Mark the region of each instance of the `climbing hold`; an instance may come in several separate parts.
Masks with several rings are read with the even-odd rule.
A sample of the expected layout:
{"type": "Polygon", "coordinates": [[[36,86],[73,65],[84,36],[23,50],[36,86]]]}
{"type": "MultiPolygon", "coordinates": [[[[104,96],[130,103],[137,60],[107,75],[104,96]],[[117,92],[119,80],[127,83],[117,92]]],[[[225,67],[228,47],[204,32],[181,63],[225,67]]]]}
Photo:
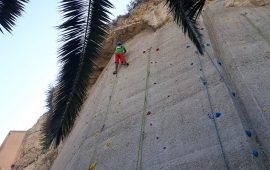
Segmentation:
{"type": "Polygon", "coordinates": [[[204,28],[200,28],[200,30],[204,30],[204,28]]]}
{"type": "Polygon", "coordinates": [[[169,98],[170,96],[171,95],[166,96],[169,98]]]}
{"type": "Polygon", "coordinates": [[[112,84],[113,83],[111,79],[109,80],[109,84],[112,84]]]}
{"type": "Polygon", "coordinates": [[[246,135],[249,137],[253,136],[252,135],[251,131],[249,130],[245,130],[246,135]]]}
{"type": "Polygon", "coordinates": [[[110,140],[108,141],[107,142],[106,140],[105,145],[110,148],[112,145],[112,141],[110,140]]]}
{"type": "Polygon", "coordinates": [[[264,107],[260,110],[264,113],[265,113],[269,110],[265,107],[264,107]]]}
{"type": "Polygon", "coordinates": [[[219,112],[215,112],[213,115],[217,118],[219,118],[221,115],[221,113],[219,112]]]}
{"type": "Polygon", "coordinates": [[[151,115],[151,112],[149,111],[145,114],[147,115],[151,115]]]}
{"type": "Polygon", "coordinates": [[[151,126],[154,124],[150,123],[150,127],[151,126]]]}
{"type": "Polygon", "coordinates": [[[98,131],[95,133],[95,137],[98,137],[101,133],[98,131]]]}
{"type": "Polygon", "coordinates": [[[217,61],[218,64],[221,65],[222,65],[221,61],[217,61]]]}
{"type": "Polygon", "coordinates": [[[156,82],[153,84],[158,84],[156,82]]]}
{"type": "Polygon", "coordinates": [[[157,63],[156,60],[155,63],[157,63]]]}
{"type": "Polygon", "coordinates": [[[202,69],[199,70],[202,71],[202,69]]]}
{"type": "Polygon", "coordinates": [[[236,94],[235,92],[234,92],[232,92],[232,96],[234,96],[235,98],[236,94]]]}
{"type": "Polygon", "coordinates": [[[143,51],[143,54],[147,52],[145,51],[143,51]]]}
{"type": "Polygon", "coordinates": [[[210,44],[208,43],[205,45],[210,46],[210,44]]]}
{"type": "Polygon", "coordinates": [[[203,81],[203,85],[207,85],[207,81],[203,81]]]}
{"type": "Polygon", "coordinates": [[[194,63],[189,64],[192,66],[193,64],[194,63]]]}
{"type": "Polygon", "coordinates": [[[173,65],[171,64],[170,64],[171,66],[173,65]]]}
{"type": "Polygon", "coordinates": [[[153,62],[149,62],[152,64],[153,64],[153,62]]]}
{"type": "Polygon", "coordinates": [[[95,162],[94,162],[90,164],[89,169],[90,170],[94,170],[96,167],[97,163],[95,162]]]}
{"type": "Polygon", "coordinates": [[[188,45],[187,44],[186,48],[190,48],[192,46],[188,45]]]}
{"type": "Polygon", "coordinates": [[[163,147],[164,151],[166,148],[167,147],[163,147]]]}
{"type": "Polygon", "coordinates": [[[159,138],[160,137],[156,137],[157,141],[159,138]]]}
{"type": "Polygon", "coordinates": [[[258,157],[259,154],[256,148],[253,148],[252,153],[254,157],[258,157]]]}
{"type": "Polygon", "coordinates": [[[157,48],[156,51],[159,51],[161,49],[157,48]]]}

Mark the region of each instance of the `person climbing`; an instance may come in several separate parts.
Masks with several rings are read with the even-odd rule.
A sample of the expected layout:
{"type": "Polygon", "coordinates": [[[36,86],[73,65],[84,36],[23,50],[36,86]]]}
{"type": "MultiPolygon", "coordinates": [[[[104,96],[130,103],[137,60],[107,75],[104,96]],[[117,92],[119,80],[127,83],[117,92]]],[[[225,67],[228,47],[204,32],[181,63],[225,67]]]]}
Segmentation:
{"type": "Polygon", "coordinates": [[[113,74],[117,74],[118,64],[119,66],[119,62],[120,60],[122,64],[127,66],[130,65],[126,62],[125,55],[123,55],[127,52],[122,42],[120,41],[118,41],[117,44],[115,52],[115,72],[114,70],[113,74]]]}

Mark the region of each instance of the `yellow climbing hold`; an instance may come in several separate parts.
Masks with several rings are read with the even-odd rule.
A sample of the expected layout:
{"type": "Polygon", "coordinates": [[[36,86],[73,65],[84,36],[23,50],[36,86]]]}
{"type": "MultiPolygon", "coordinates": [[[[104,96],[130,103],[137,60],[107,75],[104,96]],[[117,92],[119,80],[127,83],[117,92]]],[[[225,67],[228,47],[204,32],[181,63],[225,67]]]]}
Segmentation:
{"type": "Polygon", "coordinates": [[[111,78],[109,81],[109,84],[112,84],[113,83],[111,78]]]}
{"type": "Polygon", "coordinates": [[[98,131],[95,133],[95,137],[98,137],[101,133],[98,131]]]}
{"type": "Polygon", "coordinates": [[[96,113],[93,113],[93,117],[96,118],[96,113]]]}
{"type": "Polygon", "coordinates": [[[110,141],[106,141],[105,144],[106,146],[110,148],[111,146],[112,148],[112,141],[108,140],[110,141]]]}
{"type": "Polygon", "coordinates": [[[263,113],[267,112],[269,110],[265,107],[263,107],[262,110],[263,113]]]}
{"type": "Polygon", "coordinates": [[[90,164],[89,170],[94,170],[96,167],[97,163],[95,162],[94,162],[90,164]]]}

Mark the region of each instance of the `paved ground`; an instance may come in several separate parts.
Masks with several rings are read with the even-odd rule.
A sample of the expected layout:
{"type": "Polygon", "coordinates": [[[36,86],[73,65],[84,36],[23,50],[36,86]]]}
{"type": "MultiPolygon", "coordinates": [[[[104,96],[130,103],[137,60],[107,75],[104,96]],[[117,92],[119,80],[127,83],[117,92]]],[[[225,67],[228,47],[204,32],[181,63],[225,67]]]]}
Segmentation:
{"type": "MultiPolygon", "coordinates": [[[[252,49],[260,46],[260,51],[269,49],[268,42],[255,33],[259,31],[246,25],[247,19],[243,16],[235,16],[234,11],[213,16],[220,7],[218,2],[204,18],[211,36],[211,40],[214,44],[215,53],[213,53],[212,46],[208,37],[206,28],[201,22],[202,32],[205,36],[207,49],[209,56],[197,56],[194,47],[175,24],[169,23],[155,32],[145,31],[136,36],[126,44],[128,51],[129,68],[122,66],[117,77],[112,74],[114,67],[113,60],[109,63],[92,90],[82,110],[74,128],[53,166],[53,170],[69,169],[80,170],[87,169],[91,166],[98,170],[129,170],[142,168],[147,170],[168,169],[253,169],[269,169],[268,162],[269,140],[268,135],[269,131],[268,124],[270,118],[268,108],[270,109],[269,68],[269,55],[260,55],[252,49]],[[225,15],[243,21],[241,29],[235,33],[234,22],[223,23],[225,15]],[[240,39],[236,38],[240,33],[248,35],[240,37],[247,42],[252,37],[258,41],[245,43],[247,50],[240,49],[240,39]],[[258,104],[265,114],[257,113],[258,118],[253,118],[258,104]],[[217,119],[211,119],[213,111],[222,113],[217,119]],[[245,130],[251,131],[251,138],[246,135],[245,130]],[[241,73],[243,79],[233,77],[241,73]],[[255,133],[258,137],[255,141],[255,133]],[[260,59],[260,67],[255,64],[259,64],[260,59]]],[[[249,12],[259,13],[257,17],[269,18],[269,11],[260,12],[262,9],[248,9],[249,12]]],[[[260,27],[265,36],[269,37],[269,22],[260,27]]],[[[247,17],[256,17],[247,13],[247,17]]]]}

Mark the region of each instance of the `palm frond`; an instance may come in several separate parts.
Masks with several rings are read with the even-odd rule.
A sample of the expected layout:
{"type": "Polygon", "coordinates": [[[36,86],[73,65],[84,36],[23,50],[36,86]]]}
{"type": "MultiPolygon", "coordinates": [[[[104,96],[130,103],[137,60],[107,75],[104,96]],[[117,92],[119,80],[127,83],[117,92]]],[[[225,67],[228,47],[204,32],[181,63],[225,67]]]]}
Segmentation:
{"type": "Polygon", "coordinates": [[[182,26],[183,31],[185,34],[188,33],[188,35],[192,42],[194,43],[198,50],[201,55],[203,55],[204,51],[204,47],[202,38],[202,34],[200,32],[198,28],[198,25],[196,21],[198,18],[202,10],[205,3],[205,0],[166,0],[166,4],[167,4],[169,8],[171,13],[173,14],[174,20],[177,24],[177,25],[182,26]]]}
{"type": "Polygon", "coordinates": [[[12,31],[12,27],[16,26],[15,25],[15,22],[17,18],[21,16],[23,11],[24,11],[25,4],[29,2],[29,0],[0,0],[0,30],[3,34],[3,28],[10,33],[12,31]]]}
{"type": "Polygon", "coordinates": [[[62,66],[61,70],[58,76],[58,83],[56,87],[53,110],[49,115],[47,120],[44,125],[43,133],[45,137],[44,140],[50,145],[57,146],[70,132],[73,126],[77,116],[85,99],[90,75],[93,70],[95,64],[90,62],[99,56],[101,48],[101,44],[107,34],[107,24],[109,21],[109,16],[110,12],[108,10],[114,6],[107,0],[62,0],[60,3],[60,10],[62,13],[65,21],[58,27],[61,32],[61,37],[60,41],[63,45],[59,50],[59,60],[62,66]]]}

